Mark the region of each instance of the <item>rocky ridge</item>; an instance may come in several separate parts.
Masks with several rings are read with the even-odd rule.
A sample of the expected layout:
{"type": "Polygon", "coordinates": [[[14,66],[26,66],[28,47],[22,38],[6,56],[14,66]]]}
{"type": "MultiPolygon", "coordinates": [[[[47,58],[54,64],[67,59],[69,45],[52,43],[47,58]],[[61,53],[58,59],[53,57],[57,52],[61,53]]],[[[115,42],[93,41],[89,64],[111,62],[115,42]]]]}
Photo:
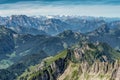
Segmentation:
{"type": "Polygon", "coordinates": [[[93,79],[100,80],[118,80],[120,79],[119,75],[120,65],[120,60],[119,62],[120,57],[120,53],[116,51],[115,51],[106,44],[102,43],[90,44],[92,43],[82,43],[82,46],[79,46],[79,48],[73,49],[69,49],[62,52],[54,57],[43,60],[44,61],[40,64],[34,67],[34,70],[31,70],[30,68],[30,72],[27,72],[27,71],[21,75],[18,79],[19,80],[82,80],[89,80],[93,79]],[[107,47],[104,49],[105,45],[107,47]],[[117,53],[117,57],[116,55],[117,53]]]}

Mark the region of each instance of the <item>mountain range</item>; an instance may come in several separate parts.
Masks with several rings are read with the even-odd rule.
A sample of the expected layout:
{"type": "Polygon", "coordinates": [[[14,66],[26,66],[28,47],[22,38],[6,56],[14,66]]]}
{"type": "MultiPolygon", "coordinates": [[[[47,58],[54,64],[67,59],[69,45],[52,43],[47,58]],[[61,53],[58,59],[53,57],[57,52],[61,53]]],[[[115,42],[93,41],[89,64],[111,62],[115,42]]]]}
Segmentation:
{"type": "Polygon", "coordinates": [[[71,30],[77,32],[85,33],[90,32],[96,29],[104,24],[110,25],[109,26],[111,29],[113,25],[114,27],[119,25],[119,19],[115,18],[111,19],[113,18],[105,18],[100,17],[96,18],[92,17],[81,17],[77,16],[79,17],[61,16],[62,17],[58,16],[50,16],[42,17],[44,16],[36,17],[32,17],[24,15],[13,15],[9,17],[0,17],[0,24],[6,26],[6,27],[11,29],[19,33],[24,34],[30,34],[34,35],[41,34],[56,35],[66,30],[71,30]]]}
{"type": "Polygon", "coordinates": [[[68,17],[62,16],[63,17],[58,16],[54,16],[50,18],[46,17],[29,17],[25,15],[12,15],[14,16],[6,17],[0,17],[0,72],[0,80],[17,80],[15,79],[22,80],[78,80],[82,78],[84,80],[98,79],[99,80],[119,80],[120,63],[119,58],[120,60],[120,23],[119,19],[106,18],[84,17],[74,17],[66,16],[68,17]]]}

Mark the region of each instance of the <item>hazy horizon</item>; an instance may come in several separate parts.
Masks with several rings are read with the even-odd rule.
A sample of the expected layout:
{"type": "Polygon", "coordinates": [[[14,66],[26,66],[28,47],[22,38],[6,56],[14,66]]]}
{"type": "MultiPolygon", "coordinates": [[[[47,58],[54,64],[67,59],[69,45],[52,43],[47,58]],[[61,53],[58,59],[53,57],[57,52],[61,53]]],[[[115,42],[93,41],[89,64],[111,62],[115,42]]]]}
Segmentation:
{"type": "Polygon", "coordinates": [[[71,16],[72,15],[81,16],[85,16],[102,17],[120,17],[119,12],[120,14],[120,1],[118,0],[102,0],[96,1],[98,0],[83,0],[79,1],[79,0],[74,1],[74,0],[44,0],[14,0],[8,1],[10,0],[4,0],[0,1],[0,16],[4,16],[19,15],[35,16],[44,15],[42,16],[53,15],[67,15],[71,16]]]}

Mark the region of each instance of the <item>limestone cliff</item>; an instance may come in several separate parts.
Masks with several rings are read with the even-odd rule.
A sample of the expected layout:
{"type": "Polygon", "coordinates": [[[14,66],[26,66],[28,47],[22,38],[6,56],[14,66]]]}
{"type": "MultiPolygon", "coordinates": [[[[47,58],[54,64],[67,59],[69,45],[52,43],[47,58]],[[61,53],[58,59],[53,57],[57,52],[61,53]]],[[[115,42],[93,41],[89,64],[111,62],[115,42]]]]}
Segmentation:
{"type": "Polygon", "coordinates": [[[27,71],[21,75],[18,79],[21,80],[120,80],[120,60],[119,62],[120,56],[120,52],[118,52],[114,50],[106,44],[104,43],[98,43],[94,44],[88,43],[82,43],[82,45],[73,49],[69,49],[62,52],[54,57],[48,58],[44,60],[43,61],[42,63],[34,67],[34,69],[30,69],[29,72],[27,71]]]}

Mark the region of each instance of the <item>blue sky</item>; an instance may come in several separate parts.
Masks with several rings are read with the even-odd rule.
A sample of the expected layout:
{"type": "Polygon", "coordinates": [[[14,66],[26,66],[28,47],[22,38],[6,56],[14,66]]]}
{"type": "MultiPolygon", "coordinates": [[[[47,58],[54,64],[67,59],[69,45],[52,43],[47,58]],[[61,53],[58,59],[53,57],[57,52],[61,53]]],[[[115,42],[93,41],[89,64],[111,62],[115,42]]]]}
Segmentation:
{"type": "Polygon", "coordinates": [[[120,17],[120,0],[0,0],[0,16],[7,16],[14,15],[18,15],[22,14],[30,16],[45,15],[69,15],[86,16],[93,16],[100,17],[98,16],[109,17],[120,17]]]}

